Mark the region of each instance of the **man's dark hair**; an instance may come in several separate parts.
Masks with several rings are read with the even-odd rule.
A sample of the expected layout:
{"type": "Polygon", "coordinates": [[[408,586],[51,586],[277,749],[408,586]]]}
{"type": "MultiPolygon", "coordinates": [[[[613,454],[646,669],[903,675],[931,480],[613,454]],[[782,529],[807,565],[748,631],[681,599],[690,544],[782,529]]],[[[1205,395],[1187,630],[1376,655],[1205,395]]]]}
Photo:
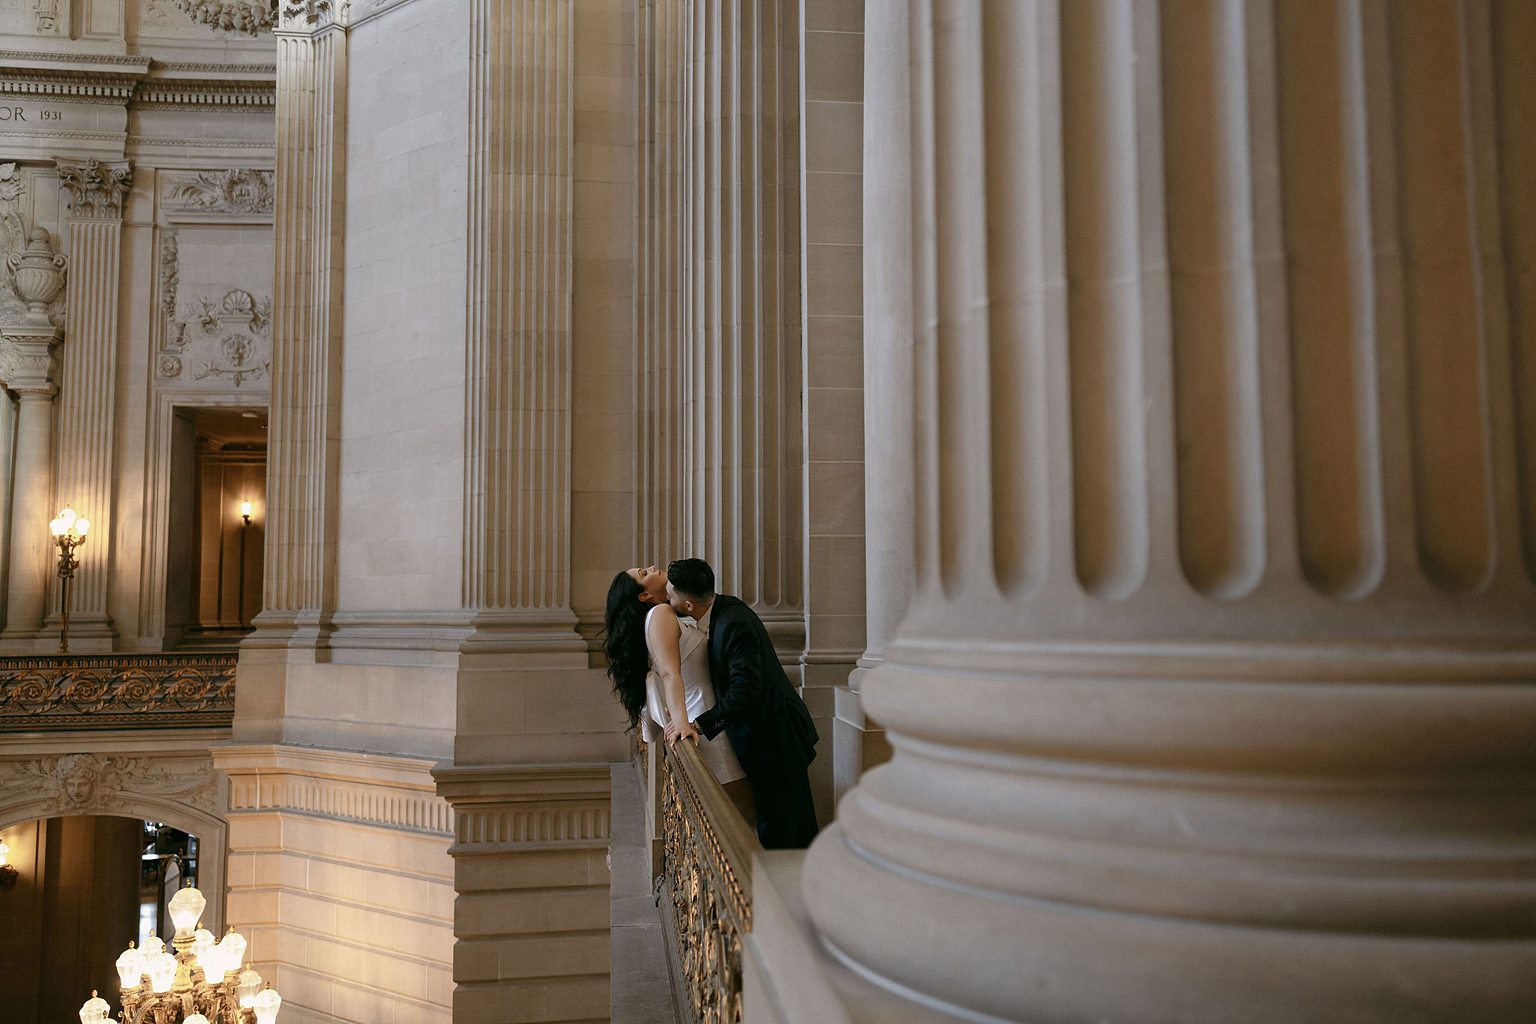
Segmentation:
{"type": "Polygon", "coordinates": [[[684,558],[672,561],[667,568],[668,581],[676,591],[691,599],[702,600],[713,597],[715,593],[715,575],[708,563],[698,558],[684,558]]]}

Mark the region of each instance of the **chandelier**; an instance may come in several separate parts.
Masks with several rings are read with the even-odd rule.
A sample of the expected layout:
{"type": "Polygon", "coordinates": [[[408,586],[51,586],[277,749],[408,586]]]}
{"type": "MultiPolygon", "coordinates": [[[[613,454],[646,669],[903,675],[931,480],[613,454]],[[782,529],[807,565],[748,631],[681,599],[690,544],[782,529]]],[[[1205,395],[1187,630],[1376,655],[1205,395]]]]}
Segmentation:
{"type": "MultiPolygon", "coordinates": [[[[122,987],[122,1024],[274,1024],[282,999],[253,969],[241,970],[248,942],[232,929],[218,942],[209,931],[198,927],[207,900],[191,885],[177,892],[169,902],[169,912],[175,928],[171,952],[166,950],[164,941],[152,936],[138,949],[132,942],[115,963],[122,987]]],[[[94,992],[78,1013],[82,1024],[120,1024],[109,1016],[111,1006],[94,992]]]]}

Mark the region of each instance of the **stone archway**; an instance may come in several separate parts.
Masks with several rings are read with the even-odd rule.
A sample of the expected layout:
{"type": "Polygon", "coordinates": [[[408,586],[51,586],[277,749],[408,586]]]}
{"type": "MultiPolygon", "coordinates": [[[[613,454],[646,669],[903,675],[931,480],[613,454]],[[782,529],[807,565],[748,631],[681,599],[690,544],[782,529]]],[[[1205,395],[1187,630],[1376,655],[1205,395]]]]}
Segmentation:
{"type": "Polygon", "coordinates": [[[120,753],[52,752],[0,757],[0,830],[28,821],[74,815],[107,815],[159,821],[200,837],[200,885],[208,901],[203,924],[217,934],[223,931],[225,916],[225,879],[228,843],[228,785],[204,752],[129,751],[120,753]]]}

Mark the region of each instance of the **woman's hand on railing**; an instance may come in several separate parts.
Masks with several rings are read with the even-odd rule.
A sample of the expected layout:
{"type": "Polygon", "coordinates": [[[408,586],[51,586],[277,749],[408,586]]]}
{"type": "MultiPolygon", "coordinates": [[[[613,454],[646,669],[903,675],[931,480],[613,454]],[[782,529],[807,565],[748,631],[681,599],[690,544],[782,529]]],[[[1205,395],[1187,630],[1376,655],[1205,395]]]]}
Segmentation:
{"type": "Polygon", "coordinates": [[[680,738],[687,738],[697,744],[702,737],[697,727],[691,722],[684,719],[674,719],[666,725],[665,739],[668,746],[673,746],[680,738]]]}

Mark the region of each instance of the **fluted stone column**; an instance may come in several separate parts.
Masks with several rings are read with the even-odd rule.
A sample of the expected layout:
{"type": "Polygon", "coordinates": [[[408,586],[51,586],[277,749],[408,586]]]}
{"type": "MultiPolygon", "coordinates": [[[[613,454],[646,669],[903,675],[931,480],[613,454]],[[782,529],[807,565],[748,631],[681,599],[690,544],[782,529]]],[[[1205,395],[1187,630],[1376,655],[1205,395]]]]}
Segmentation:
{"type": "Polygon", "coordinates": [[[289,667],[310,664],[330,633],[336,603],[343,263],[342,215],[345,208],[348,38],[346,28],[329,13],[312,22],[301,14],[286,16],[277,27],[277,108],[273,357],[270,401],[262,611],[254,618],[255,632],[243,645],[236,734],[244,743],[282,739],[289,667]]]}
{"type": "Polygon", "coordinates": [[[647,134],[641,153],[641,201],[644,208],[636,270],[640,343],[638,501],[637,541],[643,558],[704,557],[716,568],[718,587],[752,604],[776,636],[782,656],[797,659],[804,645],[800,334],[798,180],[797,15],[793,5],[767,5],[738,0],[701,3],[659,0],[644,9],[642,76],[651,103],[640,115],[647,134]]]}
{"type": "MultiPolygon", "coordinates": [[[[70,199],[69,250],[71,261],[66,303],[66,335],[72,340],[64,357],[58,407],[57,503],[69,503],[93,525],[71,588],[71,644],[81,651],[110,650],[115,632],[107,606],[113,539],[113,498],[116,371],[122,254],[121,236],[123,209],[133,178],[128,161],[106,163],[57,160],[60,180],[70,199]]],[[[59,612],[50,610],[50,625],[59,612]]]]}
{"type": "Polygon", "coordinates": [[[57,367],[54,351],[62,339],[62,331],[50,325],[44,315],[36,325],[4,327],[4,338],[12,353],[5,387],[16,397],[15,448],[9,539],[9,565],[4,632],[0,640],[23,645],[18,649],[27,650],[43,624],[49,587],[56,566],[47,525],[58,511],[52,506],[54,450],[53,428],[57,367]]]}
{"type": "MultiPolygon", "coordinates": [[[[906,563],[914,538],[911,410],[889,402],[868,402],[864,411],[866,646],[846,686],[836,692],[834,731],[834,790],[840,800],[866,770],[889,759],[890,747],[883,728],[865,714],[861,692],[867,672],[880,663],[910,599],[906,563]]],[[[908,207],[865,203],[862,208],[863,272],[863,330],[866,337],[883,339],[884,344],[863,347],[863,388],[885,396],[912,391],[911,221],[908,207]]],[[[905,5],[886,5],[864,23],[863,184],[864,195],[909,194],[911,129],[908,115],[907,20],[905,5]]]]}
{"type": "MultiPolygon", "coordinates": [[[[804,901],[823,947],[843,969],[842,999],[909,1007],[901,1016],[1062,1022],[1404,1022],[1525,1020],[1536,993],[1536,842],[1528,781],[1536,769],[1536,591],[1522,501],[1531,463],[1524,369],[1536,348],[1527,306],[1532,204],[1507,175],[1531,159],[1524,132],[1536,101],[1517,41],[1536,38],[1530,5],[1277,5],[1273,21],[1235,0],[952,3],[912,0],[906,45],[877,51],[910,73],[911,177],[871,177],[865,205],[911,210],[913,377],[871,379],[868,403],[912,409],[913,453],[882,445],[870,458],[909,462],[917,496],[911,608],[863,685],[866,708],[891,731],[894,760],[864,776],[804,861],[804,901]]],[[[902,243],[872,234],[870,263],[900,258],[902,243]]]]}
{"type": "Polygon", "coordinates": [[[474,615],[476,646],[513,644],[519,649],[583,653],[570,598],[572,171],[572,12],[569,0],[511,4],[482,0],[471,10],[470,179],[469,265],[472,272],[467,349],[466,438],[463,602],[474,615]]]}

